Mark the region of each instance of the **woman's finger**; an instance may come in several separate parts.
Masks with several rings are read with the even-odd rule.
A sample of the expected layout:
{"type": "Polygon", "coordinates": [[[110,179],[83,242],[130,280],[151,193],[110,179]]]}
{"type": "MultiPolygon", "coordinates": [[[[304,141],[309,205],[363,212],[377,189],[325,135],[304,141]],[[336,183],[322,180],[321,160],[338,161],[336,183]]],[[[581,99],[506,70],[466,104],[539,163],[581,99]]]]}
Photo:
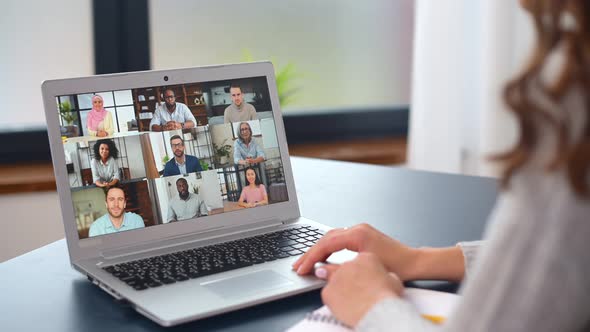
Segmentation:
{"type": "Polygon", "coordinates": [[[311,272],[315,264],[316,263],[325,261],[332,253],[345,249],[350,249],[355,250],[353,243],[354,243],[350,232],[346,230],[341,230],[338,232],[334,233],[328,237],[322,239],[314,246],[307,251],[299,262],[296,270],[299,275],[303,275],[311,272]]]}
{"type": "Polygon", "coordinates": [[[309,255],[310,250],[314,249],[320,242],[326,241],[337,233],[338,233],[344,230],[345,229],[331,229],[313,246],[306,252],[295,261],[292,265],[293,270],[297,271],[299,268],[302,262],[306,260],[309,255]]]}
{"type": "Polygon", "coordinates": [[[316,277],[317,277],[324,280],[329,280],[329,279],[333,274],[340,266],[341,265],[331,264],[326,264],[316,268],[314,273],[316,277]]]}

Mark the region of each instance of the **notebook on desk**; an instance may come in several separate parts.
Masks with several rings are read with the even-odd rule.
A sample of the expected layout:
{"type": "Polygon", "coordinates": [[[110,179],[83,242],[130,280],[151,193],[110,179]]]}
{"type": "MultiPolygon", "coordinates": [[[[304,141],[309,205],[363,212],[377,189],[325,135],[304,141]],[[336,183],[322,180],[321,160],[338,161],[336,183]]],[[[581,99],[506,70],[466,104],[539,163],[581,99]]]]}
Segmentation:
{"type": "Polygon", "coordinates": [[[294,260],[319,239],[329,227],[301,217],[296,194],[272,65],[268,62],[118,74],[46,81],[42,87],[50,144],[71,264],[92,282],[117,299],[124,299],[140,313],[162,325],[169,326],[269,301],[321,287],[324,283],[314,277],[300,277],[290,270],[294,260]]]}
{"type": "MultiPolygon", "coordinates": [[[[455,294],[424,289],[412,288],[405,288],[403,298],[404,300],[409,302],[424,319],[436,324],[443,324],[455,309],[460,297],[459,295],[455,294]]],[[[322,307],[306,315],[304,319],[287,330],[286,332],[313,332],[317,331],[330,332],[347,332],[352,331],[352,328],[346,325],[334,317],[332,313],[328,307],[322,305],[322,307]]],[[[391,326],[395,329],[395,325],[391,326]]]]}

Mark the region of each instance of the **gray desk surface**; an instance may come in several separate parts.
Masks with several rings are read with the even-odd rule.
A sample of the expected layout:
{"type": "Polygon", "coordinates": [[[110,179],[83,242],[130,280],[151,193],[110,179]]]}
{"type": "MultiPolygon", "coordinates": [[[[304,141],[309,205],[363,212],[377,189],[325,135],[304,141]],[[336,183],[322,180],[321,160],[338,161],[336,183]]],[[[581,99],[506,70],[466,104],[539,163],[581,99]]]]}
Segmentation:
{"type": "MultiPolygon", "coordinates": [[[[388,234],[410,245],[447,246],[462,240],[473,240],[481,238],[487,217],[495,201],[497,190],[495,181],[491,179],[414,171],[404,169],[310,159],[292,158],[293,166],[302,215],[334,227],[348,226],[361,222],[368,222],[388,234]]],[[[150,321],[123,304],[118,302],[70,268],[65,241],[61,240],[1,264],[0,265],[0,331],[162,331],[166,329],[150,321]]],[[[303,318],[305,314],[321,305],[319,291],[315,291],[168,329],[175,331],[282,331],[303,318]]]]}

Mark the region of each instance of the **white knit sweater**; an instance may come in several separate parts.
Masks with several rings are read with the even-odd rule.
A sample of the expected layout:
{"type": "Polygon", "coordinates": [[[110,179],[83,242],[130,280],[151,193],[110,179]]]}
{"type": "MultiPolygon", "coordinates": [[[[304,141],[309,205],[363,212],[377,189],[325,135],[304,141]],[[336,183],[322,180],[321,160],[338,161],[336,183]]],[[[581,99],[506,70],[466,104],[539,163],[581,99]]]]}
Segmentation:
{"type": "MultiPolygon", "coordinates": [[[[488,224],[485,236],[486,242],[481,248],[468,244],[461,245],[466,261],[466,279],[461,290],[462,297],[455,311],[444,325],[438,326],[424,320],[410,304],[399,298],[386,299],[377,304],[362,318],[357,327],[357,331],[465,331],[469,332],[488,331],[567,332],[590,331],[590,199],[582,199],[575,195],[571,189],[563,169],[550,173],[544,170],[544,166],[554,150],[555,138],[544,128],[540,128],[543,135],[532,160],[513,177],[510,188],[500,195],[488,224]]],[[[552,105],[548,100],[541,100],[553,111],[558,112],[570,126],[572,140],[579,136],[588,120],[581,110],[585,107],[580,96],[583,91],[573,89],[559,105],[552,105]]],[[[548,66],[559,62],[559,56],[551,60],[548,66]]],[[[556,72],[548,68],[547,73],[556,72]]]]}

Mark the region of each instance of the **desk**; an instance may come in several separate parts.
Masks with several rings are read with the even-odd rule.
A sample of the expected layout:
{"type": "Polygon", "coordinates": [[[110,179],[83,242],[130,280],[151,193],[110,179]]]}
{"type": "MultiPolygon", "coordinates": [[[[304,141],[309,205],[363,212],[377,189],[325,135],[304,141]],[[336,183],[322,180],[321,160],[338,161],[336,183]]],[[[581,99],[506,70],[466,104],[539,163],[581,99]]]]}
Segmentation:
{"type": "MultiPolygon", "coordinates": [[[[425,172],[369,165],[300,158],[292,160],[302,215],[334,227],[348,226],[364,221],[372,224],[386,233],[412,246],[443,246],[452,245],[461,240],[473,240],[481,238],[487,217],[496,199],[496,183],[492,179],[425,172]]],[[[168,329],[163,328],[115,300],[70,268],[65,241],[61,240],[1,264],[0,266],[0,330],[7,331],[206,331],[212,330],[235,331],[281,331],[302,319],[306,313],[315,309],[321,305],[319,290],[168,329]]]]}

